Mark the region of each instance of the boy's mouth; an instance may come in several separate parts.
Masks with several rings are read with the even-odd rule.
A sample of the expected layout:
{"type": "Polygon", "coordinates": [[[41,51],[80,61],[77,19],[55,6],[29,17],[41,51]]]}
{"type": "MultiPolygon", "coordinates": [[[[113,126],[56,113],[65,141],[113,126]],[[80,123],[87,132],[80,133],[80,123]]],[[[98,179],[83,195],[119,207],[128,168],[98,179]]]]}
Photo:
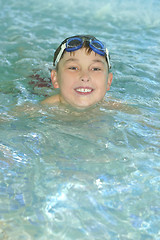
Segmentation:
{"type": "Polygon", "coordinates": [[[75,91],[79,94],[83,95],[87,95],[93,92],[95,90],[93,88],[87,87],[77,87],[79,88],[75,88],[75,91]]]}

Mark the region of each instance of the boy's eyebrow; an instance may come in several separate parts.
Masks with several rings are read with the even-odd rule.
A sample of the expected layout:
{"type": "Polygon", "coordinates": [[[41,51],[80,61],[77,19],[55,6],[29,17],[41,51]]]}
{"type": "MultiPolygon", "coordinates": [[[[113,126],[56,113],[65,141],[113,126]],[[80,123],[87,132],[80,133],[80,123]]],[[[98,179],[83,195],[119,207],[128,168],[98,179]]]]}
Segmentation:
{"type": "Polygon", "coordinates": [[[100,62],[100,63],[104,64],[104,61],[103,61],[99,59],[95,59],[95,60],[92,61],[95,62],[100,62]]]}
{"type": "Polygon", "coordinates": [[[74,58],[70,58],[66,60],[65,59],[65,63],[69,62],[72,61],[70,62],[74,61],[78,61],[78,59],[74,58]]]}

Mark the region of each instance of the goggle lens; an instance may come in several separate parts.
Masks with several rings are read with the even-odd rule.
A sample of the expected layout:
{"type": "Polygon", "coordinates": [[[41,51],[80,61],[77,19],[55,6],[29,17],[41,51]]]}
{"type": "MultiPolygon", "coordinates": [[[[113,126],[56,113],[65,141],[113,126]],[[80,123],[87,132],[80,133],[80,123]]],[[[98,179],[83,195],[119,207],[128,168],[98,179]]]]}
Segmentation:
{"type": "Polygon", "coordinates": [[[91,45],[97,49],[104,51],[105,51],[105,49],[104,45],[100,42],[96,40],[93,40],[91,43],[91,45]]]}
{"type": "Polygon", "coordinates": [[[68,52],[77,50],[81,48],[83,44],[83,40],[79,38],[71,38],[67,40],[66,45],[66,49],[64,50],[68,51],[68,52]]]}
{"type": "Polygon", "coordinates": [[[106,50],[104,46],[100,41],[96,40],[91,40],[90,42],[90,46],[92,50],[100,55],[104,56],[106,53],[106,51],[104,50],[106,50]]]}

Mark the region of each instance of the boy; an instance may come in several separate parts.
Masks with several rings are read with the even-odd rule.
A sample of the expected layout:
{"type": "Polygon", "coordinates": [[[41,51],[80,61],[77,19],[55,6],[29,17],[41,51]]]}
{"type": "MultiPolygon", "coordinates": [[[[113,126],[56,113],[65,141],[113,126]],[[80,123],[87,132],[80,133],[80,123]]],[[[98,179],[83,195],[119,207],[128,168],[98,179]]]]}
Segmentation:
{"type": "Polygon", "coordinates": [[[55,66],[55,70],[52,70],[51,74],[51,78],[53,86],[60,89],[60,93],[56,95],[49,97],[41,102],[44,104],[49,104],[62,103],[67,104],[78,109],[85,109],[94,105],[100,102],[104,97],[106,93],[110,88],[112,81],[113,75],[109,71],[110,68],[109,53],[102,42],[101,42],[93,36],[85,35],[80,35],[67,38],[62,42],[55,52],[54,56],[53,65],[55,66]]]}

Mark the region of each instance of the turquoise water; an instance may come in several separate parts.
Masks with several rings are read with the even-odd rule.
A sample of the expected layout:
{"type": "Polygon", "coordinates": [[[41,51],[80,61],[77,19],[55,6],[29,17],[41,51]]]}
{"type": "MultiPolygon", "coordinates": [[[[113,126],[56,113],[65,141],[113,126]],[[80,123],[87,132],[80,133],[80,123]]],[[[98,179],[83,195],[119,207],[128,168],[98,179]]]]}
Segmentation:
{"type": "Polygon", "coordinates": [[[0,127],[1,131],[0,136],[0,239],[7,240],[63,240],[81,239],[86,240],[160,240],[160,109],[160,57],[160,2],[155,0],[137,0],[133,2],[116,0],[84,1],[65,0],[27,1],[1,0],[0,5],[1,36],[0,41],[0,76],[0,127]],[[111,55],[112,70],[114,77],[112,86],[106,97],[106,102],[111,97],[125,106],[123,110],[109,109],[104,103],[84,112],[76,112],[63,106],[43,107],[38,104],[41,100],[55,92],[50,85],[50,70],[52,66],[53,52],[57,46],[66,36],[84,33],[93,34],[106,43],[111,55]]]}

